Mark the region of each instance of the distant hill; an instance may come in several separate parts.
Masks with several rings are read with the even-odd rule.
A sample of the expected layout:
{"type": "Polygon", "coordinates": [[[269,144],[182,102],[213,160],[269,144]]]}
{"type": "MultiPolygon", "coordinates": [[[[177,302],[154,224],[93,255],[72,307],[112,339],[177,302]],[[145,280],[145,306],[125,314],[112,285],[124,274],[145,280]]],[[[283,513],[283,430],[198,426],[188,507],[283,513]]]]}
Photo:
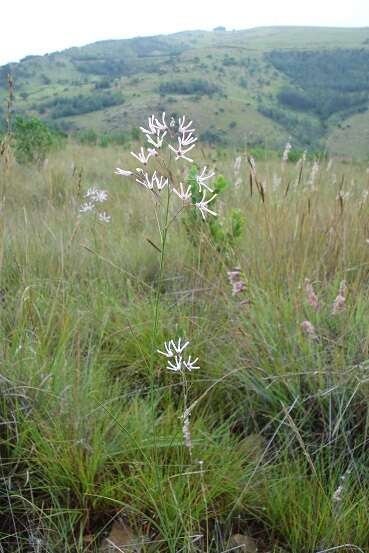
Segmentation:
{"type": "Polygon", "coordinates": [[[2,105],[6,94],[6,76],[10,69],[15,79],[16,110],[20,113],[34,114],[48,120],[65,130],[92,129],[99,131],[129,131],[140,124],[150,113],[164,110],[170,114],[189,113],[201,130],[203,139],[212,143],[237,146],[262,144],[269,148],[282,148],[288,138],[294,145],[311,149],[328,147],[332,154],[369,158],[369,28],[352,29],[288,27],[259,28],[242,31],[226,31],[220,27],[212,32],[194,31],[169,35],[100,42],[42,56],[28,56],[19,62],[0,67],[0,97],[2,105]]]}

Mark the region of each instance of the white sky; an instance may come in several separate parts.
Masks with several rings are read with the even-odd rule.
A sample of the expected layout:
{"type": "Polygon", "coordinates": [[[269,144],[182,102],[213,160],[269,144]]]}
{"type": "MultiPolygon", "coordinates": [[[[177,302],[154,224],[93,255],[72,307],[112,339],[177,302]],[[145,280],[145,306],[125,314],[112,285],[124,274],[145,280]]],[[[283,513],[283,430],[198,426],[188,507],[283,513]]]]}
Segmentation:
{"type": "Polygon", "coordinates": [[[228,29],[244,29],[257,26],[286,25],[369,27],[369,0],[352,0],[348,2],[336,0],[155,0],[93,0],[2,0],[0,11],[1,22],[0,33],[0,65],[13,61],[17,61],[26,55],[41,54],[106,39],[116,39],[147,35],[165,34],[185,30],[203,29],[208,30],[221,24],[228,29]]]}

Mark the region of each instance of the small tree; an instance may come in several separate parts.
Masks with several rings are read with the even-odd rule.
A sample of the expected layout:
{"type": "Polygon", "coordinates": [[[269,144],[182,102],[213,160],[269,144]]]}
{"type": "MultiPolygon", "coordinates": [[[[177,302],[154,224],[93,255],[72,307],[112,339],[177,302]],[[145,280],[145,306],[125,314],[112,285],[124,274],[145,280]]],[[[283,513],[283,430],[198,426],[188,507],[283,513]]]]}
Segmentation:
{"type": "Polygon", "coordinates": [[[17,116],[15,120],[14,130],[15,146],[15,154],[16,160],[20,163],[27,163],[42,162],[45,158],[48,152],[58,145],[59,140],[56,134],[51,131],[45,123],[35,117],[27,118],[17,116]]]}

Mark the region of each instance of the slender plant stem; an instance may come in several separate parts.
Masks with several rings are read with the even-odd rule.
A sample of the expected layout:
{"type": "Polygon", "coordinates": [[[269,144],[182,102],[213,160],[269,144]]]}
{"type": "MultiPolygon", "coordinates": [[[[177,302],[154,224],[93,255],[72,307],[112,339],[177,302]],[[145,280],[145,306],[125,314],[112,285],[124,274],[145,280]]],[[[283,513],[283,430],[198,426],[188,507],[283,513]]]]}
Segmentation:
{"type": "Polygon", "coordinates": [[[160,234],[160,261],[156,295],[155,299],[154,314],[154,319],[152,335],[151,357],[150,368],[152,383],[154,382],[154,363],[157,346],[156,342],[157,340],[158,327],[160,307],[160,302],[161,288],[163,276],[165,259],[165,251],[168,232],[168,228],[170,197],[170,191],[168,186],[167,191],[167,199],[165,207],[164,224],[159,230],[160,234]]]}

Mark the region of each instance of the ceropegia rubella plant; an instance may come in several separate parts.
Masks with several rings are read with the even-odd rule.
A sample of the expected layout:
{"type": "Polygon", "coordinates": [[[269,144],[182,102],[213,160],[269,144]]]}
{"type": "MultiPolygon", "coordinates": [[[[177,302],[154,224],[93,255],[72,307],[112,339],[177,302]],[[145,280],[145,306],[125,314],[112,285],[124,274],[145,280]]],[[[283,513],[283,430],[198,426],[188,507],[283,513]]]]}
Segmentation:
{"type": "MultiPolygon", "coordinates": [[[[205,165],[196,175],[191,168],[194,163],[194,154],[198,139],[195,134],[192,122],[187,120],[185,115],[177,119],[173,117],[168,120],[164,111],[160,116],[149,116],[147,125],[139,128],[147,143],[137,152],[131,152],[137,166],[134,170],[128,169],[116,168],[115,174],[133,180],[146,193],[151,194],[155,218],[158,228],[158,243],[150,242],[159,253],[159,271],[154,309],[150,368],[153,375],[153,366],[157,349],[157,341],[161,287],[164,271],[166,248],[169,230],[174,222],[186,211],[190,210],[196,213],[202,222],[217,216],[212,206],[218,194],[211,182],[216,174],[205,165]]],[[[187,404],[187,387],[186,372],[198,368],[197,359],[192,360],[191,356],[185,357],[184,352],[188,345],[180,339],[164,343],[165,351],[158,351],[167,358],[167,368],[182,375],[184,398],[183,432],[185,443],[191,454],[192,444],[189,429],[189,414],[187,404]]]]}

